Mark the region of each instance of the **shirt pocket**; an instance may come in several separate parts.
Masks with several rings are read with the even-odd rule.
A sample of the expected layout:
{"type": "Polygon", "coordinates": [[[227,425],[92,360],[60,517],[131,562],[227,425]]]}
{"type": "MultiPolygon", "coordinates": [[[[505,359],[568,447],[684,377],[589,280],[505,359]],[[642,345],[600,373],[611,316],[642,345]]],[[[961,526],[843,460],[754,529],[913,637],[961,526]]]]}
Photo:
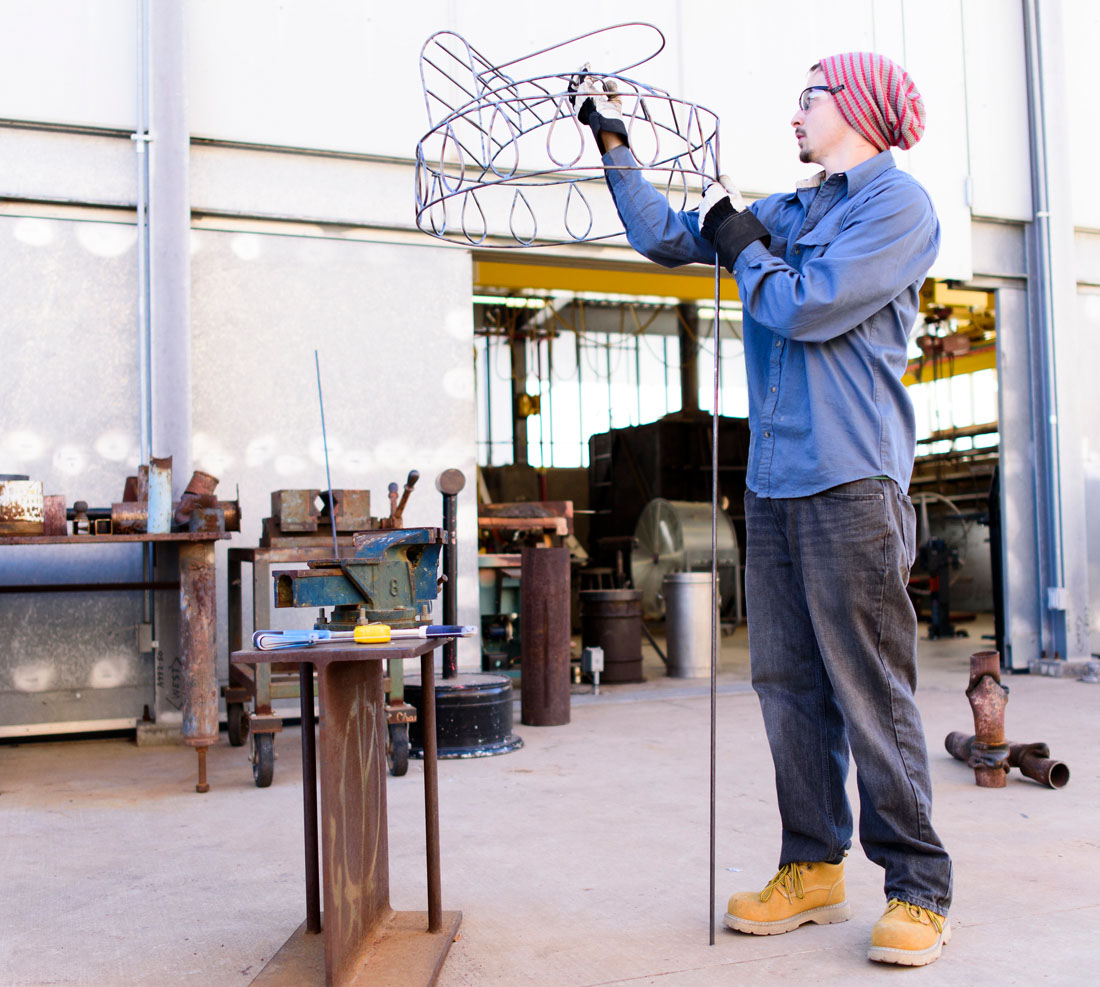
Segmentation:
{"type": "Polygon", "coordinates": [[[801,234],[796,241],[796,247],[813,256],[820,255],[839,234],[843,223],[843,216],[826,214],[812,229],[801,234]]]}

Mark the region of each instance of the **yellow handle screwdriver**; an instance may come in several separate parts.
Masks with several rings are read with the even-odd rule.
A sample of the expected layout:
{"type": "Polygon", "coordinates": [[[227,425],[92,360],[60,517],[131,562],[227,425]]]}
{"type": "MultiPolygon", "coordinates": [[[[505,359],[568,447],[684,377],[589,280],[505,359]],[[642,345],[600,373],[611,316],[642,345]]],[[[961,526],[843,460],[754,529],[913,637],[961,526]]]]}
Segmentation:
{"type": "Polygon", "coordinates": [[[352,631],[307,630],[297,631],[268,630],[256,631],[252,639],[253,647],[261,651],[305,647],[328,641],[353,641],[358,644],[382,644],[399,639],[424,639],[432,637],[469,637],[477,634],[476,625],[424,625],[414,628],[394,628],[382,623],[358,624],[352,631]]]}

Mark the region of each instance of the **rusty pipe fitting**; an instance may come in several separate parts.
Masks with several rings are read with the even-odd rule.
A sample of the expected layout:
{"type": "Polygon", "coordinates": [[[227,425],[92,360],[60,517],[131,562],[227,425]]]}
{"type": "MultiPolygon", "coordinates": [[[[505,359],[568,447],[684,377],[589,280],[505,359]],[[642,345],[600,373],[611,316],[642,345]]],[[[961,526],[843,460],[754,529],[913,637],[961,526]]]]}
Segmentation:
{"type": "Polygon", "coordinates": [[[979,787],[1002,788],[1006,786],[1006,777],[1009,769],[1008,758],[1008,745],[990,745],[979,742],[974,735],[968,735],[957,731],[949,734],[945,739],[945,746],[948,752],[957,759],[965,762],[974,770],[976,783],[979,787]]]}
{"type": "Polygon", "coordinates": [[[1049,746],[1044,743],[1035,743],[1029,744],[1009,743],[1008,764],[1017,768],[1027,777],[1049,788],[1056,789],[1064,787],[1068,782],[1070,774],[1068,766],[1061,762],[1050,758],[1049,746]]]}
{"type": "Polygon", "coordinates": [[[972,654],[970,661],[970,678],[966,693],[972,709],[975,727],[975,734],[967,761],[974,770],[976,782],[980,787],[1002,788],[1006,783],[1008,749],[1004,727],[1004,716],[1009,690],[1000,683],[1000,657],[998,651],[983,651],[972,654]]]}
{"type": "MultiPolygon", "coordinates": [[[[1068,782],[1070,773],[1067,765],[1049,757],[1049,746],[1044,743],[1007,743],[1007,756],[996,769],[1006,776],[1010,767],[1016,767],[1027,777],[1049,788],[1056,789],[1064,787],[1068,782]]],[[[957,759],[963,761],[976,770],[987,765],[987,752],[976,744],[976,737],[957,731],[946,735],[945,746],[948,752],[957,759]]],[[[1001,785],[986,785],[985,787],[1004,787],[1001,785]]]]}
{"type": "Polygon", "coordinates": [[[180,500],[176,505],[173,517],[174,524],[181,526],[187,525],[192,511],[196,506],[207,506],[202,500],[206,497],[212,497],[219,481],[217,477],[200,470],[195,470],[180,500]]]}

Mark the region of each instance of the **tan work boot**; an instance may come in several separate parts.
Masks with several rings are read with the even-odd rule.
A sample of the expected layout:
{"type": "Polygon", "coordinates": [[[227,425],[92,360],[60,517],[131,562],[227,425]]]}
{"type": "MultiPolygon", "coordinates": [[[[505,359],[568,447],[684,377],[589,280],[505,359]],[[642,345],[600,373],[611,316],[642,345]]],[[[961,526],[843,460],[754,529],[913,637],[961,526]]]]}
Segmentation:
{"type": "Polygon", "coordinates": [[[850,907],[847,901],[843,873],[843,863],[793,862],[783,866],[760,893],[737,893],[730,898],[724,924],[731,928],[746,933],[761,935],[785,933],[807,922],[826,924],[842,922],[850,919],[850,907]]]}
{"type": "Polygon", "coordinates": [[[946,918],[927,909],[898,899],[890,899],[884,914],[873,927],[870,948],[867,955],[869,960],[911,966],[920,966],[932,963],[939,957],[942,946],[951,939],[950,925],[946,918]]]}

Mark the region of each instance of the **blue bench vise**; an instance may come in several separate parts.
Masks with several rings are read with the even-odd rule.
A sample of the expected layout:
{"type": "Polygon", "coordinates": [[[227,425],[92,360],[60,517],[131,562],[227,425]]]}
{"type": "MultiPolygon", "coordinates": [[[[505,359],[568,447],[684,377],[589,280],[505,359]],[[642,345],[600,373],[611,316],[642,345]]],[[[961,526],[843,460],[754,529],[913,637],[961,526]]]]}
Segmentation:
{"type": "Polygon", "coordinates": [[[441,548],[446,540],[446,533],[440,527],[369,530],[353,535],[354,557],[310,560],[307,569],[279,572],[275,579],[275,607],[334,607],[330,618],[314,625],[319,629],[352,629],[360,621],[385,623],[393,627],[414,627],[431,622],[431,609],[439,588],[438,565],[441,548]]]}

